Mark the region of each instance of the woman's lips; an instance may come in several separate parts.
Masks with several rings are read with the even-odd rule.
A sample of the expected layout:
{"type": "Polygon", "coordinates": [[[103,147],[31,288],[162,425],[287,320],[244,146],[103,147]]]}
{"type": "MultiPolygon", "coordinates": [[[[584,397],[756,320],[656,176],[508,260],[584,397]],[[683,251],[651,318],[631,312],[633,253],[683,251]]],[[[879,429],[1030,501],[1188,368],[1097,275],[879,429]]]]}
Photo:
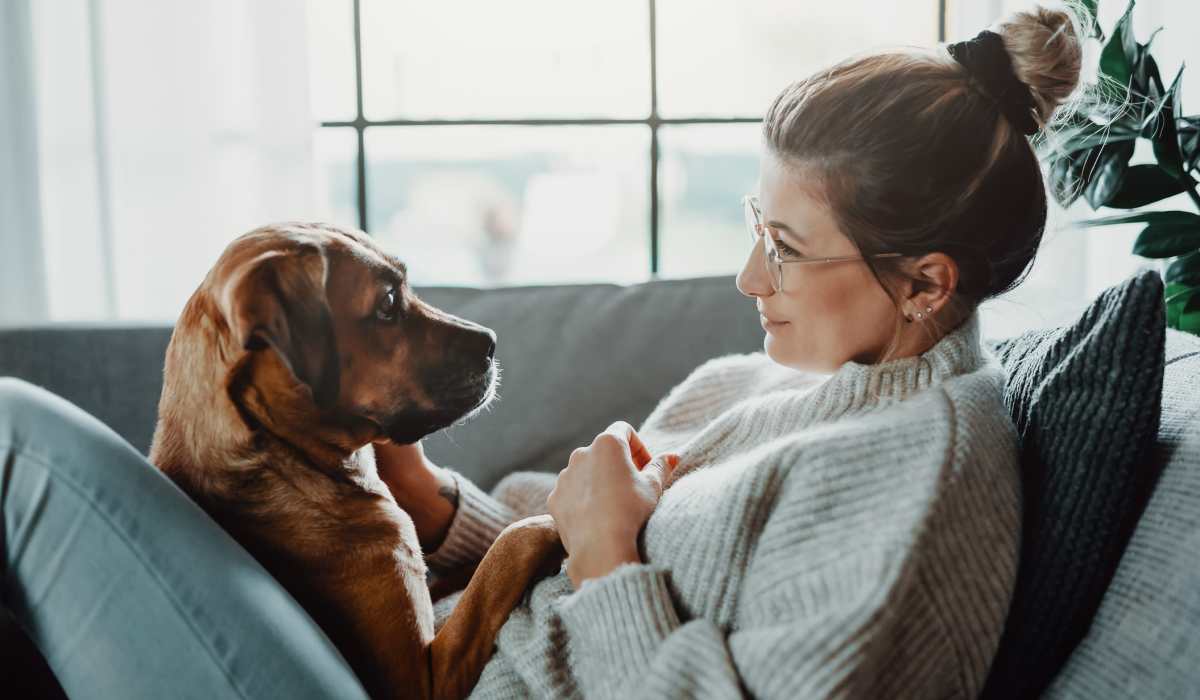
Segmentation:
{"type": "Polygon", "coordinates": [[[765,330],[769,331],[779,328],[789,323],[784,321],[773,321],[764,315],[760,313],[760,323],[765,330]]]}

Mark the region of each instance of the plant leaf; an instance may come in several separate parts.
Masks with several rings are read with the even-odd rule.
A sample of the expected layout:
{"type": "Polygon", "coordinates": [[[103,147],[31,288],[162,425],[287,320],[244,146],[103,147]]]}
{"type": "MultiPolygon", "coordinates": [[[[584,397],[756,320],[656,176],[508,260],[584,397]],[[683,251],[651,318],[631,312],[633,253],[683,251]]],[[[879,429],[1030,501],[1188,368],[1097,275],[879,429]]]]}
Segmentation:
{"type": "Polygon", "coordinates": [[[1091,36],[1101,41],[1104,41],[1104,34],[1098,20],[1098,0],[1082,0],[1079,4],[1087,13],[1087,16],[1084,20],[1085,24],[1090,24],[1089,29],[1091,36]]]}
{"type": "Polygon", "coordinates": [[[1200,287],[1193,287],[1191,296],[1187,300],[1182,310],[1183,314],[1188,314],[1193,312],[1200,311],[1200,287]]]}
{"type": "Polygon", "coordinates": [[[1075,201],[1082,193],[1089,180],[1097,158],[1102,150],[1100,145],[1084,151],[1078,151],[1056,159],[1051,163],[1050,174],[1053,196],[1065,208],[1075,201]]]}
{"type": "Polygon", "coordinates": [[[1161,27],[1153,32],[1147,43],[1138,45],[1138,51],[1132,78],[1134,88],[1139,94],[1156,99],[1162,96],[1165,91],[1159,69],[1156,61],[1150,53],[1150,46],[1154,38],[1162,29],[1161,27]]]}
{"type": "Polygon", "coordinates": [[[1134,141],[1120,141],[1103,147],[1092,173],[1084,173],[1089,181],[1085,188],[1084,194],[1092,209],[1097,209],[1108,204],[1123,188],[1129,159],[1133,154],[1135,146],[1134,141]]]}
{"type": "Polygon", "coordinates": [[[1084,150],[1111,143],[1136,139],[1139,135],[1138,130],[1129,128],[1120,123],[1107,127],[1091,124],[1085,128],[1074,129],[1064,132],[1060,132],[1059,143],[1063,150],[1070,152],[1084,150]]]}
{"type": "Polygon", "coordinates": [[[1180,318],[1182,314],[1183,300],[1179,294],[1187,288],[1185,284],[1166,284],[1164,290],[1164,296],[1166,311],[1166,322],[1168,327],[1175,328],[1180,328],[1180,318]]]}
{"type": "Polygon", "coordinates": [[[1163,224],[1150,224],[1144,228],[1135,241],[1132,252],[1136,255],[1149,258],[1167,258],[1185,254],[1200,249],[1200,229],[1193,225],[1163,224]]]}
{"type": "Polygon", "coordinates": [[[1181,154],[1187,165],[1186,169],[1190,172],[1200,164],[1200,130],[1190,129],[1185,129],[1180,135],[1181,154]]]}
{"type": "Polygon", "coordinates": [[[1126,171],[1121,190],[1105,205],[1113,208],[1134,209],[1179,193],[1185,191],[1185,182],[1172,177],[1156,164],[1142,164],[1129,167],[1126,171]]]}
{"type": "Polygon", "coordinates": [[[1100,58],[1100,73],[1123,86],[1129,86],[1137,60],[1138,47],[1133,35],[1132,22],[1132,13],[1136,0],[1130,0],[1125,12],[1116,24],[1111,35],[1102,50],[1100,58]]]}
{"type": "Polygon", "coordinates": [[[1184,177],[1184,166],[1178,138],[1177,122],[1179,109],[1179,91],[1183,68],[1181,67],[1164,97],[1143,125],[1143,134],[1152,140],[1154,150],[1159,166],[1174,177],[1179,178],[1184,177]]]}
{"type": "Polygon", "coordinates": [[[1087,220],[1076,221],[1072,224],[1077,227],[1087,227],[1131,223],[1190,225],[1200,228],[1200,215],[1185,211],[1141,211],[1133,213],[1087,220]]]}
{"type": "Polygon", "coordinates": [[[1163,277],[1166,284],[1200,285],[1200,250],[1177,258],[1168,265],[1163,277]]]}

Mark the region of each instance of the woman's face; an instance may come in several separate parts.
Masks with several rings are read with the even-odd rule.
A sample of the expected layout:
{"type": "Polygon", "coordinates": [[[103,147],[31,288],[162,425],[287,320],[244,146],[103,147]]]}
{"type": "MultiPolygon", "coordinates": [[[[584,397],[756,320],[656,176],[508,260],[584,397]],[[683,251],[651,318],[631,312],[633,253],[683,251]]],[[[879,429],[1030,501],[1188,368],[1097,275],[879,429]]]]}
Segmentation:
{"type": "MultiPolygon", "coordinates": [[[[766,335],[763,346],[767,355],[778,364],[814,372],[832,372],[849,360],[865,363],[877,362],[894,336],[898,311],[864,261],[800,264],[784,264],[782,291],[774,290],[766,265],[763,244],[755,245],[737,278],[737,289],[755,300],[766,335]]],[[[816,182],[804,182],[798,170],[791,170],[766,148],[760,169],[759,205],[763,223],[775,227],[782,259],[860,255],[851,241],[839,230],[825,204],[813,194],[816,182]]]]}

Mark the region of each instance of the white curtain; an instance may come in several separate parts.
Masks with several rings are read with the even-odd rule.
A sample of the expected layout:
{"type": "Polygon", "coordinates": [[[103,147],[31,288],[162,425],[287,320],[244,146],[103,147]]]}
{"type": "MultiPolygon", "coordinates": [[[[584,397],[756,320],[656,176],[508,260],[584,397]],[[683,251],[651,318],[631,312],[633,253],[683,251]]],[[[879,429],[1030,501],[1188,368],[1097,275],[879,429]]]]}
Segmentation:
{"type": "Polygon", "coordinates": [[[39,321],[46,315],[46,304],[37,172],[38,164],[35,136],[37,130],[30,40],[31,12],[29,0],[8,0],[0,4],[0,46],[4,47],[5,60],[0,63],[0,213],[0,318],[19,323],[39,321]]]}
{"type": "Polygon", "coordinates": [[[315,128],[310,117],[305,3],[292,0],[37,0],[5,0],[0,6],[6,60],[0,64],[5,109],[0,109],[4,152],[18,154],[0,174],[4,205],[0,247],[3,251],[0,323],[91,320],[172,321],[229,239],[267,221],[314,217],[312,136],[315,128]],[[14,267],[24,276],[7,274],[14,267]]]}

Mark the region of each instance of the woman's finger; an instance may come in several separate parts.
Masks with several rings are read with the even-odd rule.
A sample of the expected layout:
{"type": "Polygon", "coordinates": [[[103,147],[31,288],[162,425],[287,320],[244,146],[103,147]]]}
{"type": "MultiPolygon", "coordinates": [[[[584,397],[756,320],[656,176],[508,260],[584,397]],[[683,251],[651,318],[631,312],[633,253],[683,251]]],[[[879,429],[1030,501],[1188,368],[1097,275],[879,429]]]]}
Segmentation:
{"type": "Polygon", "coordinates": [[[641,470],[651,459],[649,451],[632,425],[624,421],[616,421],[605,431],[620,438],[629,446],[630,454],[636,467],[641,470]]]}

